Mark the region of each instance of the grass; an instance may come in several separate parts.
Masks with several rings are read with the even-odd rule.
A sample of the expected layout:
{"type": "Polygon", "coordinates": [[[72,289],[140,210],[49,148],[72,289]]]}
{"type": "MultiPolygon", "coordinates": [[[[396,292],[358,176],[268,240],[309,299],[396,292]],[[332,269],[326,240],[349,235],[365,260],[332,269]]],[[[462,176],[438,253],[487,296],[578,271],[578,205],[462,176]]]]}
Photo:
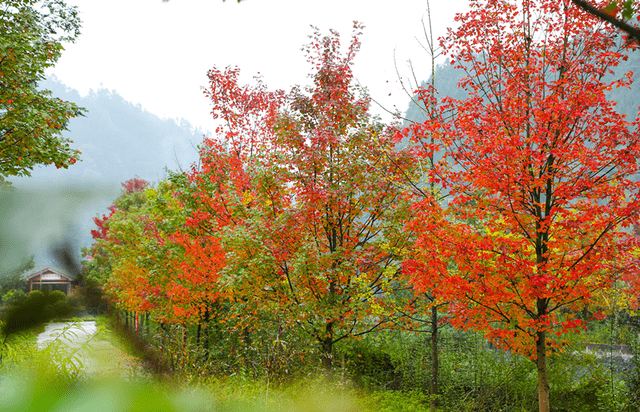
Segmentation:
{"type": "Polygon", "coordinates": [[[286,388],[270,389],[261,383],[247,382],[231,379],[186,387],[175,386],[153,382],[126,382],[122,380],[101,378],[71,387],[56,384],[35,376],[6,383],[0,393],[0,410],[27,411],[61,411],[70,412],[91,410],[95,412],[124,410],[180,412],[185,411],[246,412],[403,412],[422,412],[428,410],[428,405],[422,397],[407,393],[368,393],[355,390],[334,383],[318,382],[316,378],[301,382],[297,382],[286,388]],[[1,396],[8,391],[11,396],[1,396]]]}
{"type": "MultiPolygon", "coordinates": [[[[284,410],[288,407],[292,407],[291,411],[351,411],[374,412],[421,412],[429,410],[429,401],[428,396],[414,392],[388,391],[369,391],[353,388],[349,382],[327,382],[317,377],[309,377],[309,380],[299,381],[288,387],[272,391],[270,404],[265,401],[265,405],[275,410],[284,410]]],[[[241,400],[246,397],[242,394],[235,392],[241,400]]],[[[261,387],[264,393],[264,386],[261,387]]]]}
{"type": "Polygon", "coordinates": [[[88,365],[85,360],[77,364],[70,358],[63,344],[55,344],[40,350],[34,345],[37,335],[44,330],[44,325],[29,331],[12,345],[14,368],[4,368],[5,374],[0,387],[0,410],[25,411],[62,411],[69,412],[90,410],[95,412],[128,410],[180,412],[184,411],[245,412],[356,412],[417,412],[428,411],[428,398],[421,394],[388,391],[370,392],[358,389],[346,379],[318,374],[285,385],[275,386],[268,382],[245,379],[239,376],[219,378],[192,377],[189,382],[170,380],[156,381],[141,373],[135,355],[137,348],[109,327],[107,318],[95,318],[100,331],[87,349],[94,370],[100,370],[88,378],[85,372],[88,365]],[[59,363],[72,363],[68,369],[55,368],[59,363]]]}
{"type": "Polygon", "coordinates": [[[353,411],[370,412],[419,412],[428,411],[428,397],[416,393],[385,391],[371,392],[354,388],[348,381],[335,380],[331,381],[320,375],[315,375],[282,387],[270,388],[263,382],[250,382],[232,378],[221,379],[210,382],[203,386],[205,391],[214,394],[216,400],[222,408],[255,411],[320,412],[349,412],[353,411]]]}

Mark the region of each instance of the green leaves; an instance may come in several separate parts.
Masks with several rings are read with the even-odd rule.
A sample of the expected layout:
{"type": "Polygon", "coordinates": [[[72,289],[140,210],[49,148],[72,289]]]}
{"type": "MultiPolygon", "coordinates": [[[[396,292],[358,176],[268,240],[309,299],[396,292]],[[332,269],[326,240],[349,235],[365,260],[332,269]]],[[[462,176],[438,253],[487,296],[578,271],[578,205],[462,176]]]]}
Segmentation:
{"type": "Polygon", "coordinates": [[[607,13],[615,17],[619,11],[621,16],[624,20],[629,20],[633,17],[634,13],[635,0],[625,0],[623,1],[612,1],[602,10],[607,13]]]}
{"type": "Polygon", "coordinates": [[[70,147],[71,141],[62,137],[62,131],[67,130],[68,120],[82,114],[82,109],[73,104],[54,97],[48,90],[38,90],[38,82],[44,79],[46,70],[54,65],[60,56],[65,42],[73,42],[79,34],[80,22],[76,8],[67,6],[62,0],[13,0],[5,3],[0,12],[0,180],[8,176],[29,176],[32,169],[39,164],[53,164],[59,168],[67,168],[78,160],[80,152],[70,147]]]}

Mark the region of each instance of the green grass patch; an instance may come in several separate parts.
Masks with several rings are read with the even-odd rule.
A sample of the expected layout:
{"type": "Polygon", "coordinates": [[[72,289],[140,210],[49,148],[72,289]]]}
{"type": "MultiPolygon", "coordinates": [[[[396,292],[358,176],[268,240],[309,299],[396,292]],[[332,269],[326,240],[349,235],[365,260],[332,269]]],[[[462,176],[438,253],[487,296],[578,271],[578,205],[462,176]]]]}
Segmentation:
{"type": "Polygon", "coordinates": [[[154,382],[131,382],[120,379],[97,379],[73,385],[57,382],[41,376],[27,375],[15,375],[4,381],[0,393],[0,410],[40,412],[51,411],[77,412],[90,410],[96,412],[122,410],[176,412],[208,411],[221,412],[370,412],[405,411],[420,412],[429,410],[427,399],[421,394],[400,392],[378,392],[370,393],[353,389],[344,382],[327,382],[321,377],[314,377],[279,388],[271,388],[263,382],[249,382],[231,378],[186,386],[154,382]]]}

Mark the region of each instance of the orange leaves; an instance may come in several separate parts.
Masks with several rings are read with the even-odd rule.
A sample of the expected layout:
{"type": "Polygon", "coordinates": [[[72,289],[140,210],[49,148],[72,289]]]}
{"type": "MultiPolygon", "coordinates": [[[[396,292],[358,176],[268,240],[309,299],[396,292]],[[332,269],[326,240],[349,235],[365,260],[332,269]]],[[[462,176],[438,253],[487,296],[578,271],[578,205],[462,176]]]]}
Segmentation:
{"type": "Polygon", "coordinates": [[[392,232],[397,238],[400,223],[394,215],[402,208],[401,175],[393,163],[395,155],[391,135],[396,131],[387,129],[368,114],[369,99],[353,82],[351,66],[360,41],[355,33],[346,55],[341,54],[338,34],[322,36],[316,30],[306,54],[314,68],[312,85],[304,89],[297,87],[289,94],[269,93],[259,80],[253,88],[237,85],[238,69],[213,70],[209,73],[210,85],[206,93],[213,103],[214,117],[225,121],[217,140],[206,141],[201,153],[201,166],[189,173],[189,193],[182,198],[189,211],[184,238],[180,242],[187,256],[185,273],[205,262],[209,272],[220,274],[213,282],[233,300],[234,310],[241,311],[247,319],[259,319],[275,311],[287,313],[291,321],[298,321],[311,336],[320,339],[341,339],[370,326],[371,318],[383,319],[385,302],[378,297],[389,288],[389,281],[398,272],[394,249],[400,242],[386,239],[392,232]],[[215,261],[208,262],[207,256],[217,256],[215,261]]]}
{"type": "Polygon", "coordinates": [[[622,10],[622,6],[621,2],[617,1],[611,1],[602,11],[608,15],[612,17],[617,17],[619,12],[622,10]]]}

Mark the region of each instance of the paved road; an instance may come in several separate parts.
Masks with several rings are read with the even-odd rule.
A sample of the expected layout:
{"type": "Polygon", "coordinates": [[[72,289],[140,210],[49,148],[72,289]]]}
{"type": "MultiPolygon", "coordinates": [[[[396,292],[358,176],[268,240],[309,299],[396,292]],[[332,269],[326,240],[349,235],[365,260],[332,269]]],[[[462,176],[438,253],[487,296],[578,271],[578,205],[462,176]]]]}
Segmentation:
{"type": "Polygon", "coordinates": [[[50,323],[45,326],[45,331],[38,335],[37,342],[39,347],[43,347],[58,338],[63,338],[67,345],[74,347],[79,347],[85,344],[97,334],[97,327],[95,321],[83,321],[82,322],[68,323],[56,322],[50,323]],[[65,337],[60,337],[63,332],[65,333],[65,337]],[[66,337],[71,339],[71,341],[67,341],[66,337]]]}
{"type": "Polygon", "coordinates": [[[72,362],[89,377],[122,377],[127,378],[142,375],[142,369],[136,360],[109,342],[109,332],[98,331],[95,321],[81,321],[83,322],[63,323],[56,322],[46,325],[45,331],[38,335],[37,342],[39,347],[45,349],[49,347],[53,352],[62,351],[52,356],[53,360],[62,359],[68,363],[72,362]]]}

